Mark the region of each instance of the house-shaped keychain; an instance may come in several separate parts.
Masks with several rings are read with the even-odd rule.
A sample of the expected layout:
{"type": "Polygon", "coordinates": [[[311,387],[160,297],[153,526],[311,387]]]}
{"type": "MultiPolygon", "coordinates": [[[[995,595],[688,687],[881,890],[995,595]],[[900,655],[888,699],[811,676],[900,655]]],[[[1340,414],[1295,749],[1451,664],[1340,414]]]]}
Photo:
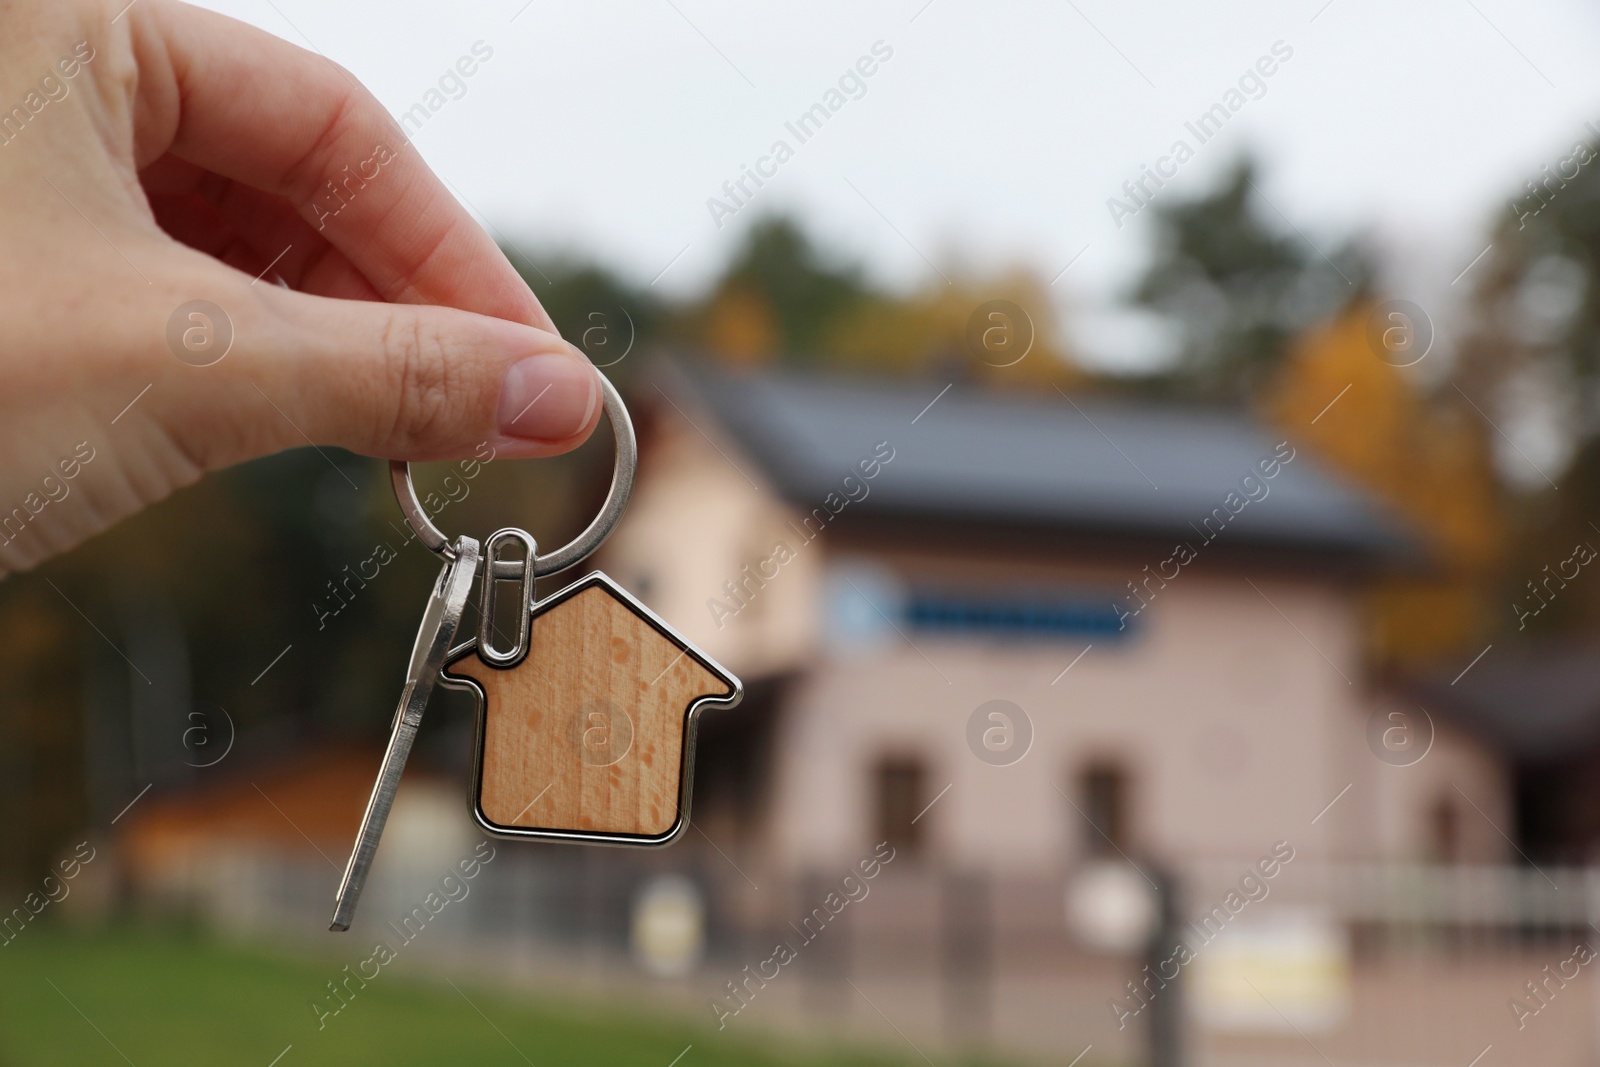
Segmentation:
{"type": "MultiPolygon", "coordinates": [[[[441,679],[445,685],[473,690],[480,700],[472,806],[476,821],[490,833],[506,836],[644,845],[668,843],[687,827],[696,725],[700,712],[709,707],[733,707],[743,695],[739,681],[675,631],[605,574],[597,571],[530,607],[528,631],[508,654],[495,651],[486,640],[488,626],[446,660],[441,679]]],[[[488,545],[483,617],[492,617],[490,590],[496,552],[488,545]]]]}
{"type": "Polygon", "coordinates": [[[480,545],[465,535],[452,542],[435,526],[418,499],[407,462],[391,462],[391,478],[402,512],[422,543],[446,560],[424,612],[382,763],[337,894],[330,930],[348,931],[435,679],[477,693],[479,708],[471,808],[480,827],[494,835],[610,844],[665,845],[688,827],[697,718],[708,707],[733,707],[742,697],[741,683],[608,577],[597,571],[541,601],[534,596],[535,576],[559,572],[588,556],[605,538],[625,509],[637,460],[636,440],[621,397],[610,382],[601,376],[605,410],[612,423],[617,445],[612,485],[599,514],[573,541],[547,556],[538,556],[533,536],[518,528],[500,529],[480,545]],[[503,648],[496,609],[499,585],[518,583],[513,643],[503,648]],[[476,576],[482,580],[477,637],[453,646],[476,576]],[[520,560],[502,555],[514,543],[522,548],[520,560]]]}

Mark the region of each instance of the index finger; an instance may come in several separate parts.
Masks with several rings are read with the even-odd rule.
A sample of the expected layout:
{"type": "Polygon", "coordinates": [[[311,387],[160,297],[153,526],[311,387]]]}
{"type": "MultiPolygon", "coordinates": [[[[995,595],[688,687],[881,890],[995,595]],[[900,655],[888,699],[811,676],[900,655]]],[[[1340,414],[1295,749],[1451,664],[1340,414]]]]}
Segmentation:
{"type": "Polygon", "coordinates": [[[390,302],[441,304],[555,331],[552,321],[495,244],[454,199],[378,101],[335,63],[226,16],[181,4],[156,3],[134,7],[133,35],[140,68],[135,140],[139,167],[168,152],[213,172],[284,198],[390,302]]]}

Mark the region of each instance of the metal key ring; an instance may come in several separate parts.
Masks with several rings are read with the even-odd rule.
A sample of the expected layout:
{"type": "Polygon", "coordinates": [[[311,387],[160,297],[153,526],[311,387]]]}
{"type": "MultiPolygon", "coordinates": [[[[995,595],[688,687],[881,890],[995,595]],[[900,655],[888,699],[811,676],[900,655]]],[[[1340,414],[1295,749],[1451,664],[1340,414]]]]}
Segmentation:
{"type": "MultiPolygon", "coordinates": [[[[632,423],[621,397],[607,377],[597,371],[603,393],[604,410],[612,426],[615,439],[615,459],[611,486],[598,515],[573,541],[555,551],[535,557],[535,575],[544,576],[567,568],[588,556],[602,544],[623,514],[631,494],[637,465],[637,442],[632,423]]],[[[407,461],[391,461],[390,468],[392,485],[402,513],[423,544],[447,560],[454,560],[455,552],[449,539],[431,520],[420,504],[407,461]]]]}

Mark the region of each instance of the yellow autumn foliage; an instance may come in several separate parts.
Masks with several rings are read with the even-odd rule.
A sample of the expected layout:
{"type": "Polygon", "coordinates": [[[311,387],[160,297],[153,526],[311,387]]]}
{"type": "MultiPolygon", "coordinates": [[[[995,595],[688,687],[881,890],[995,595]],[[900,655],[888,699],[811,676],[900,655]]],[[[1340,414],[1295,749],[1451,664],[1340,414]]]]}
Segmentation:
{"type": "Polygon", "coordinates": [[[897,375],[939,371],[1000,387],[1069,388],[1080,385],[1086,375],[1069,357],[1060,341],[1062,334],[1049,289],[1031,272],[1016,269],[990,281],[960,280],[950,284],[937,283],[904,299],[877,299],[858,306],[829,328],[826,349],[829,360],[839,366],[897,375]]]}
{"type": "Polygon", "coordinates": [[[731,285],[719,292],[705,313],[702,335],[707,348],[731,365],[750,366],[766,363],[776,354],[778,331],[770,301],[764,293],[750,286],[731,285]]]}
{"type": "Polygon", "coordinates": [[[1262,399],[1268,418],[1335,470],[1375,495],[1412,525],[1432,557],[1433,566],[1426,573],[1387,577],[1378,583],[1371,596],[1373,651],[1380,663],[1424,663],[1468,646],[1490,625],[1483,592],[1507,542],[1485,425],[1467,404],[1433,400],[1424,392],[1418,367],[1398,368],[1378,357],[1367,339],[1373,305],[1361,303],[1301,339],[1262,399]]]}

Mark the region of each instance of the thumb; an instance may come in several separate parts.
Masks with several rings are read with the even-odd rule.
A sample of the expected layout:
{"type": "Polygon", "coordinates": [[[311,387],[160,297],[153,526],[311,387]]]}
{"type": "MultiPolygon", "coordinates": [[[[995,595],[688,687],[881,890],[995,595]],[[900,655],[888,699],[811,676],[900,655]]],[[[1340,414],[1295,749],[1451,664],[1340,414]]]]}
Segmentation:
{"type": "Polygon", "coordinates": [[[598,372],[579,351],[553,333],[510,321],[444,307],[330,299],[275,288],[261,294],[267,313],[258,358],[238,361],[254,388],[241,389],[242,417],[261,420],[258,434],[245,435],[268,443],[264,451],[316,442],[378,457],[416,461],[461,458],[486,441],[511,459],[551,455],[575,448],[593,431],[603,406],[598,372]]]}

